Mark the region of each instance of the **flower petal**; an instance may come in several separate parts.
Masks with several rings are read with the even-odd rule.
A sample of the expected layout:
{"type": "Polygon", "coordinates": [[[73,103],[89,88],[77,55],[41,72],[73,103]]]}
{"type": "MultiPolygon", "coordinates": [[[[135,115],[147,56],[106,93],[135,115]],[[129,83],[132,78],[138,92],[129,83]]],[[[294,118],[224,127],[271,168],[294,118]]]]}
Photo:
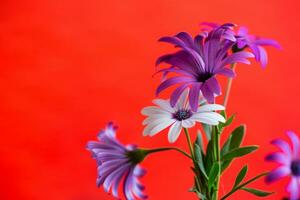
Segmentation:
{"type": "Polygon", "coordinates": [[[198,84],[193,84],[191,87],[189,95],[189,103],[191,107],[191,108],[193,111],[197,111],[199,100],[199,95],[202,83],[196,83],[198,84]]]}
{"type": "Polygon", "coordinates": [[[290,192],[290,200],[298,200],[300,192],[300,187],[299,178],[295,177],[292,177],[292,178],[287,188],[288,192],[290,192]]]}
{"type": "Polygon", "coordinates": [[[170,143],[174,143],[178,138],[182,129],[181,123],[179,122],[175,122],[170,128],[168,134],[168,140],[170,143]]]}
{"type": "Polygon", "coordinates": [[[166,80],[159,85],[156,91],[156,95],[159,95],[159,93],[171,86],[179,83],[190,83],[195,82],[195,79],[190,77],[176,76],[177,77],[172,77],[166,80]]]}
{"type": "Polygon", "coordinates": [[[276,139],[272,141],[271,140],[271,144],[272,144],[280,148],[287,156],[287,158],[288,156],[290,160],[292,156],[292,151],[288,143],[285,141],[281,139],[276,139]]]}
{"type": "Polygon", "coordinates": [[[186,128],[190,128],[194,126],[195,126],[195,121],[191,119],[187,119],[182,121],[181,122],[182,127],[186,128]]]}
{"type": "Polygon", "coordinates": [[[170,103],[173,108],[176,104],[179,98],[183,92],[188,86],[190,84],[182,84],[182,85],[175,89],[171,95],[170,102],[170,103]]]}
{"type": "Polygon", "coordinates": [[[284,154],[279,152],[274,152],[276,153],[272,153],[266,156],[265,160],[267,161],[271,161],[279,163],[284,165],[289,166],[291,162],[291,159],[289,158],[284,154]]]}
{"type": "Polygon", "coordinates": [[[267,175],[265,180],[267,183],[271,183],[280,179],[281,178],[286,176],[290,174],[291,172],[290,168],[288,167],[290,166],[282,166],[272,171],[267,175]]]}
{"type": "Polygon", "coordinates": [[[153,100],[153,103],[157,105],[163,109],[171,113],[173,113],[175,111],[171,106],[169,101],[167,100],[160,99],[157,99],[153,100]]]}
{"type": "Polygon", "coordinates": [[[223,105],[215,104],[208,104],[204,105],[198,108],[197,112],[199,113],[200,112],[208,112],[212,111],[225,110],[225,107],[223,105]]]}
{"type": "Polygon", "coordinates": [[[295,133],[291,131],[287,131],[287,135],[288,135],[293,145],[293,156],[297,158],[298,158],[299,154],[299,144],[300,146],[299,138],[295,133]]]}

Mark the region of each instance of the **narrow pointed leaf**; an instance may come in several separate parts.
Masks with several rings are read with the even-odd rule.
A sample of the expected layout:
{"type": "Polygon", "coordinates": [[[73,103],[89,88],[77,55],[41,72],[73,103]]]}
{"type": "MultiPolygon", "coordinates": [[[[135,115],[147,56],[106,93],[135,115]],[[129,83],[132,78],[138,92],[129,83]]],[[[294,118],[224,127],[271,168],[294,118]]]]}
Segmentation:
{"type": "Polygon", "coordinates": [[[206,173],[204,165],[204,161],[202,157],[202,152],[199,146],[200,145],[195,144],[195,158],[198,166],[200,170],[206,179],[208,179],[207,173],[206,173]]]}
{"type": "Polygon", "coordinates": [[[229,117],[225,123],[224,123],[223,127],[226,127],[230,125],[233,121],[235,117],[235,115],[232,115],[231,117],[230,115],[230,119],[229,117]]]}
{"type": "Polygon", "coordinates": [[[245,125],[242,125],[233,130],[232,135],[231,133],[232,137],[230,143],[230,149],[232,149],[236,148],[240,146],[243,140],[245,133],[245,125]]]}
{"type": "Polygon", "coordinates": [[[265,197],[270,195],[274,193],[272,192],[268,192],[256,189],[244,187],[241,189],[257,196],[261,197],[265,197]]]}
{"type": "Polygon", "coordinates": [[[200,148],[202,153],[203,151],[204,153],[204,148],[202,135],[199,129],[197,132],[197,136],[196,143],[200,148]]]}
{"type": "Polygon", "coordinates": [[[243,180],[245,177],[248,170],[248,166],[247,165],[243,167],[240,171],[236,178],[233,188],[234,188],[240,184],[243,180]]]}
{"type": "Polygon", "coordinates": [[[213,164],[213,159],[214,154],[212,141],[210,140],[207,145],[206,153],[205,158],[204,160],[206,161],[204,163],[206,171],[208,172],[210,171],[213,164]]]}
{"type": "Polygon", "coordinates": [[[209,140],[210,142],[211,138],[212,130],[212,126],[206,124],[202,124],[204,131],[206,135],[207,140],[209,140]]]}
{"type": "Polygon", "coordinates": [[[246,146],[244,147],[236,148],[230,151],[224,155],[221,159],[222,161],[231,160],[238,157],[241,157],[248,154],[253,152],[254,151],[258,149],[258,146],[246,146]]]}
{"type": "Polygon", "coordinates": [[[220,170],[220,167],[219,162],[218,164],[217,162],[213,164],[213,166],[210,171],[209,175],[208,184],[209,188],[210,188],[214,185],[216,178],[219,174],[220,170]]]}

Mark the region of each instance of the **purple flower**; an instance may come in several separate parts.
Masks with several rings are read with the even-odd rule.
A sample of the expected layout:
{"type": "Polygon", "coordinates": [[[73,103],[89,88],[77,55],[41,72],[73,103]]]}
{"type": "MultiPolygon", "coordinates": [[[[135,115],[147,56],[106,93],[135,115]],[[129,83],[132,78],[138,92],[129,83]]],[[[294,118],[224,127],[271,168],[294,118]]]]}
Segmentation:
{"type": "Polygon", "coordinates": [[[280,46],[278,42],[274,40],[270,39],[263,38],[256,36],[248,34],[248,30],[246,27],[242,27],[238,30],[237,34],[236,39],[237,37],[237,46],[236,44],[237,49],[235,50],[241,50],[247,47],[249,47],[255,56],[256,61],[260,62],[263,67],[265,67],[267,65],[268,59],[266,51],[263,47],[264,46],[272,46],[276,48],[280,48],[280,46]]]}
{"type": "Polygon", "coordinates": [[[170,99],[171,106],[174,107],[182,92],[188,87],[190,87],[189,102],[193,111],[196,111],[198,107],[198,103],[200,92],[209,103],[214,103],[215,96],[220,95],[221,93],[221,89],[215,75],[223,75],[229,77],[234,77],[235,73],[230,68],[226,68],[228,65],[239,62],[241,63],[250,64],[247,58],[253,57],[253,54],[248,52],[237,52],[230,54],[228,53],[235,43],[234,32],[232,32],[234,25],[227,23],[211,30],[210,32],[203,32],[195,37],[194,40],[187,32],[182,32],[172,37],[162,37],[159,41],[170,43],[180,48],[177,52],[161,56],[157,61],[157,65],[164,63],[170,64],[170,67],[161,70],[158,72],[168,73],[173,72],[179,75],[167,79],[162,82],[157,89],[156,94],[158,94],[171,86],[179,84],[179,85],[173,92],[170,99]]]}
{"type": "Polygon", "coordinates": [[[100,131],[98,138],[99,141],[90,141],[87,145],[87,149],[92,152],[94,160],[96,159],[98,167],[98,175],[96,183],[98,187],[103,186],[105,192],[109,192],[111,190],[114,197],[119,199],[118,190],[121,183],[123,187],[123,192],[126,200],[134,200],[136,197],[140,199],[145,199],[148,197],[143,193],[144,187],[141,183],[137,180],[145,174],[145,170],[141,168],[138,164],[144,159],[145,155],[139,152],[142,152],[133,145],[129,145],[125,146],[118,141],[116,137],[116,127],[113,123],[109,123],[105,129],[100,131]]]}
{"type": "Polygon", "coordinates": [[[287,189],[290,194],[290,200],[298,200],[300,193],[300,153],[299,149],[300,145],[299,137],[292,131],[288,131],[287,133],[292,143],[292,147],[285,141],[281,139],[276,139],[270,142],[280,148],[281,152],[277,152],[269,154],[266,158],[267,162],[268,161],[276,162],[281,165],[276,169],[269,173],[266,179],[266,183],[270,183],[279,179],[286,176],[290,176],[291,180],[288,185],[287,189]]]}

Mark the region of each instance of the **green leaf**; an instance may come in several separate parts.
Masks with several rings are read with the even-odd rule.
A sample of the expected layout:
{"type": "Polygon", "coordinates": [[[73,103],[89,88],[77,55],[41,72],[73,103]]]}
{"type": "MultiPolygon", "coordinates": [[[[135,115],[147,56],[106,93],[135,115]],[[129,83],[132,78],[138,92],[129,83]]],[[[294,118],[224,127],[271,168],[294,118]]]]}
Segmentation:
{"type": "Polygon", "coordinates": [[[224,144],[221,150],[221,156],[222,156],[228,152],[230,151],[230,145],[232,137],[232,135],[230,135],[224,144]]]}
{"type": "Polygon", "coordinates": [[[204,164],[204,161],[202,157],[202,153],[201,149],[198,144],[195,144],[195,148],[194,146],[195,152],[195,158],[198,166],[200,170],[206,179],[208,179],[208,177],[206,173],[205,168],[203,162],[204,164]]]}
{"type": "MultiPolygon", "coordinates": [[[[240,125],[239,127],[235,128],[224,144],[221,150],[221,157],[222,157],[226,154],[233,149],[240,147],[241,144],[243,140],[245,133],[245,125],[240,125]]],[[[222,172],[229,166],[232,160],[227,160],[222,162],[221,169],[222,172]]]]}
{"type": "Polygon", "coordinates": [[[241,157],[250,153],[258,149],[258,146],[246,146],[244,147],[236,148],[230,151],[224,155],[221,159],[222,161],[231,160],[238,157],[241,157]]]}
{"type": "Polygon", "coordinates": [[[201,130],[197,130],[197,138],[195,143],[200,147],[202,153],[203,151],[204,153],[204,148],[202,135],[200,131],[201,130]]]}
{"type": "Polygon", "coordinates": [[[246,164],[240,171],[236,178],[233,188],[234,188],[240,184],[243,180],[245,177],[248,170],[248,166],[246,164]]]}
{"type": "Polygon", "coordinates": [[[205,162],[204,163],[206,171],[209,172],[213,164],[214,153],[213,149],[213,145],[212,140],[210,140],[207,145],[205,159],[204,158],[205,162]]]}
{"type": "Polygon", "coordinates": [[[240,146],[244,137],[245,131],[245,127],[246,126],[242,125],[233,130],[233,131],[224,144],[221,150],[221,156],[222,156],[231,150],[240,146]]]}
{"type": "Polygon", "coordinates": [[[246,129],[245,125],[242,125],[233,130],[232,135],[231,133],[232,137],[230,143],[230,149],[232,149],[236,148],[240,146],[243,140],[245,133],[245,129],[246,129]]]}
{"type": "Polygon", "coordinates": [[[268,192],[256,189],[244,187],[241,189],[257,196],[262,197],[268,196],[274,193],[275,192],[268,192]]]}
{"type": "Polygon", "coordinates": [[[211,138],[212,130],[212,126],[202,123],[203,128],[206,135],[207,140],[209,140],[210,142],[211,138]]]}
{"type": "Polygon", "coordinates": [[[193,192],[196,193],[196,194],[198,197],[199,198],[202,200],[207,200],[206,196],[200,192],[195,188],[191,188],[190,190],[189,188],[189,192],[193,192]]]}
{"type": "Polygon", "coordinates": [[[215,162],[212,167],[209,174],[208,183],[209,188],[211,188],[214,184],[216,179],[220,172],[220,166],[218,162],[215,162]]]}
{"type": "Polygon", "coordinates": [[[231,115],[230,118],[229,117],[225,123],[224,123],[223,127],[226,127],[230,125],[233,121],[235,117],[235,115],[231,115]]]}

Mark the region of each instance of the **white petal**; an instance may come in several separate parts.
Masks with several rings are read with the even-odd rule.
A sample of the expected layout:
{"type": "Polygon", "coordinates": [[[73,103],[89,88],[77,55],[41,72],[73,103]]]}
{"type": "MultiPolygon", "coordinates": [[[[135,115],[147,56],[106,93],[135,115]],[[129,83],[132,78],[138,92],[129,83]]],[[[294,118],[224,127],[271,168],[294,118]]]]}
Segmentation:
{"type": "Polygon", "coordinates": [[[207,104],[205,105],[204,105],[198,108],[197,112],[205,112],[214,111],[221,110],[225,110],[225,107],[221,105],[217,104],[207,104]]]}
{"type": "Polygon", "coordinates": [[[174,108],[172,108],[169,101],[167,100],[160,99],[157,99],[153,100],[153,103],[159,106],[165,110],[172,113],[175,112],[174,108]]]}
{"type": "Polygon", "coordinates": [[[225,119],[221,114],[214,112],[205,112],[201,113],[197,113],[192,116],[193,117],[200,117],[198,116],[210,118],[213,120],[218,121],[224,123],[225,123],[226,120],[225,119]]]}
{"type": "Polygon", "coordinates": [[[185,108],[186,103],[187,101],[187,97],[189,92],[189,88],[188,88],[183,91],[185,92],[182,92],[181,96],[180,96],[178,101],[177,102],[175,106],[177,110],[180,109],[185,108]]]}
{"type": "Polygon", "coordinates": [[[168,116],[161,114],[159,115],[151,115],[151,116],[146,118],[142,123],[144,125],[150,124],[151,123],[155,123],[156,120],[162,119],[164,120],[169,119],[172,117],[170,116],[166,117],[168,116]]]}
{"type": "Polygon", "coordinates": [[[167,111],[155,106],[151,106],[143,108],[141,112],[143,115],[147,115],[160,114],[164,114],[169,115],[169,111],[168,113],[167,111]]]}
{"type": "Polygon", "coordinates": [[[190,128],[194,126],[195,125],[195,121],[191,119],[187,119],[182,121],[181,122],[182,127],[186,128],[190,128]]]}
{"type": "Polygon", "coordinates": [[[161,131],[169,126],[175,122],[175,119],[169,119],[167,120],[163,120],[151,129],[149,133],[149,136],[153,136],[160,132],[161,131]]]}
{"type": "Polygon", "coordinates": [[[174,143],[178,138],[182,129],[181,123],[180,122],[176,122],[170,127],[168,135],[168,140],[170,143],[174,143]]]}
{"type": "Polygon", "coordinates": [[[145,128],[143,132],[144,137],[145,136],[150,134],[152,129],[159,125],[159,124],[164,123],[165,120],[160,118],[156,118],[158,119],[155,119],[155,121],[151,121],[151,123],[148,123],[148,124],[145,128]]]}
{"type": "Polygon", "coordinates": [[[218,125],[219,123],[219,122],[213,119],[203,116],[198,116],[200,117],[195,117],[194,119],[199,122],[210,125],[218,125]]]}

